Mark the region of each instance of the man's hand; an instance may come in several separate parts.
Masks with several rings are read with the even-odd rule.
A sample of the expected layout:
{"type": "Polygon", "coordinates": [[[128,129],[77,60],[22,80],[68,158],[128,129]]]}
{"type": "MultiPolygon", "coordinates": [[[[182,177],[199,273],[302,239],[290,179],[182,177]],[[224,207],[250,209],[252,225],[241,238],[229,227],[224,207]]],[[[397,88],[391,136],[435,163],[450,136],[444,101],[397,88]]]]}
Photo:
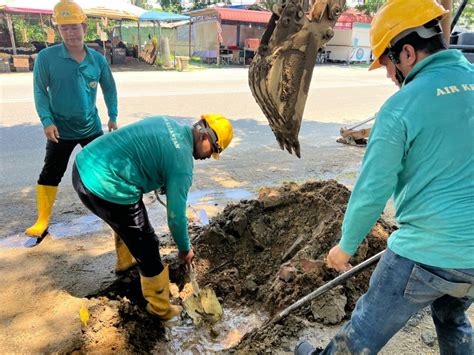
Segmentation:
{"type": "Polygon", "coordinates": [[[59,143],[58,139],[60,138],[59,136],[59,132],[56,126],[55,125],[51,125],[44,128],[44,132],[48,140],[50,140],[56,143],[59,143]]]}
{"type": "Polygon", "coordinates": [[[335,245],[329,252],[326,261],[328,267],[333,268],[338,271],[343,272],[350,270],[352,267],[348,262],[350,258],[350,255],[346,254],[340,247],[339,245],[335,245]]]}
{"type": "Polygon", "coordinates": [[[178,254],[179,258],[186,264],[191,265],[192,262],[194,258],[194,253],[192,247],[186,254],[182,254],[180,251],[178,254]]]}
{"type": "Polygon", "coordinates": [[[111,120],[109,120],[107,126],[108,124],[108,131],[110,132],[118,129],[117,123],[111,120]]]}

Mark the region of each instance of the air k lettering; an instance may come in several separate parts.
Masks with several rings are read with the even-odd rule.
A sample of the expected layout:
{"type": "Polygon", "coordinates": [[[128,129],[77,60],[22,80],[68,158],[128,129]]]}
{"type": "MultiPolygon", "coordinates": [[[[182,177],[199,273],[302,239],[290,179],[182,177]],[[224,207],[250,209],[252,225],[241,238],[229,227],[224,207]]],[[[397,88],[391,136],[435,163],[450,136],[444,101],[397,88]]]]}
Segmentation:
{"type": "Polygon", "coordinates": [[[447,86],[442,88],[437,88],[437,96],[450,95],[448,94],[459,93],[465,91],[474,91],[474,84],[461,84],[461,88],[455,85],[451,86],[447,86]]]}

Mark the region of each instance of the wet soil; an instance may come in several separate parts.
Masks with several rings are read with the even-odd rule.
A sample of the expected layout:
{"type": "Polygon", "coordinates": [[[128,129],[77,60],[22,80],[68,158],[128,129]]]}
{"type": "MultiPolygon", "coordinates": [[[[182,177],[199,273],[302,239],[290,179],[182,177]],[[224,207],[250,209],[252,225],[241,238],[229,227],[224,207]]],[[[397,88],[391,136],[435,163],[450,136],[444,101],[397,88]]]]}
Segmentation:
{"type": "MultiPolygon", "coordinates": [[[[342,220],[350,194],[348,189],[334,180],[305,183],[301,185],[289,183],[277,188],[262,188],[257,199],[243,200],[236,204],[230,204],[206,226],[190,225],[190,236],[196,255],[195,267],[201,287],[212,287],[221,301],[225,310],[232,308],[252,309],[263,313],[268,318],[335,277],[337,273],[325,267],[324,257],[332,246],[339,240],[342,220]]],[[[115,352],[142,352],[159,351],[169,339],[167,327],[146,314],[144,310],[145,302],[141,295],[137,269],[113,282],[107,289],[88,297],[89,323],[83,327],[83,344],[77,351],[92,351],[113,347],[115,352]]],[[[255,330],[238,345],[243,333],[231,345],[238,346],[234,350],[244,353],[261,351],[278,347],[282,336],[294,335],[309,323],[328,324],[338,324],[350,315],[356,301],[365,290],[372,270],[367,270],[325,296],[311,302],[297,310],[278,324],[263,331],[255,330]]],[[[356,264],[384,249],[387,237],[394,228],[380,219],[350,262],[356,264]]],[[[170,253],[163,260],[170,265],[170,279],[181,291],[185,290],[186,280],[183,270],[174,254],[170,253]]],[[[175,289],[176,302],[184,295],[175,289]]],[[[184,315],[180,322],[190,322],[184,315]]]]}

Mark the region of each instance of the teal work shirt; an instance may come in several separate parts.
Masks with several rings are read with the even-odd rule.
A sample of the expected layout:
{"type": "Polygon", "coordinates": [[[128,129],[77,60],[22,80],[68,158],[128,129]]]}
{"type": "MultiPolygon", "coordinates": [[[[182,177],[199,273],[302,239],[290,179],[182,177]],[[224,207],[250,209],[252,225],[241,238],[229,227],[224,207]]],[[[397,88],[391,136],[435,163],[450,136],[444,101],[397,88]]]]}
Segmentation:
{"type": "Polygon", "coordinates": [[[103,56],[98,52],[85,47],[86,55],[81,64],[72,58],[63,43],[42,50],[37,57],[34,68],[34,94],[36,110],[44,128],[54,124],[58,129],[60,138],[66,140],[87,138],[103,131],[101,125],[96,104],[97,89],[99,84],[102,89],[110,120],[115,122],[117,118],[117,95],[115,83],[109,65],[103,56]]]}
{"type": "Polygon", "coordinates": [[[181,252],[187,252],[190,248],[189,238],[187,230],[186,209],[187,194],[192,183],[193,167],[193,152],[194,142],[191,127],[183,126],[169,118],[159,116],[147,118],[96,139],[85,147],[76,157],[75,162],[82,181],[86,188],[95,195],[107,201],[124,205],[137,203],[145,193],[164,188],[167,196],[167,213],[168,225],[174,240],[181,252]]]}
{"type": "Polygon", "coordinates": [[[388,246],[393,252],[417,262],[441,268],[474,268],[474,68],[458,50],[444,50],[426,58],[415,65],[408,75],[402,88],[385,103],[379,112],[371,133],[359,176],[354,188],[344,217],[340,247],[351,256],[380,216],[389,197],[393,194],[399,228],[389,237],[388,246]]]}

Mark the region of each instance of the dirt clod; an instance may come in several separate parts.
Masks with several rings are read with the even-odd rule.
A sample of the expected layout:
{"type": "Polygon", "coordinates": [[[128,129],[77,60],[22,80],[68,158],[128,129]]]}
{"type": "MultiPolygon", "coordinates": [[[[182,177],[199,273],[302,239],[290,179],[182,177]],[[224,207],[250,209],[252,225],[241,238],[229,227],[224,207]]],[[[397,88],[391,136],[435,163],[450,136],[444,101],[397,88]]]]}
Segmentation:
{"type": "MultiPolygon", "coordinates": [[[[257,200],[244,200],[237,204],[229,205],[206,226],[190,228],[190,235],[196,255],[195,268],[199,285],[213,288],[225,307],[243,305],[263,311],[272,316],[338,275],[335,271],[328,269],[323,261],[328,251],[341,238],[341,224],[350,194],[349,190],[335,181],[320,181],[301,184],[289,183],[277,188],[263,188],[257,200]]],[[[357,300],[367,287],[371,270],[367,270],[319,299],[299,309],[278,324],[247,337],[236,350],[245,352],[264,351],[270,349],[283,337],[292,337],[309,322],[319,321],[325,324],[337,324],[350,314],[357,300]]],[[[134,351],[149,351],[157,343],[165,339],[163,327],[145,312],[137,274],[121,280],[123,285],[117,284],[111,292],[115,299],[108,302],[104,298],[94,299],[99,305],[108,305],[107,320],[102,326],[110,329],[111,334],[122,339],[116,347],[134,351]],[[128,302],[122,301],[125,295],[128,302]]],[[[365,242],[350,262],[356,264],[386,248],[386,240],[392,229],[380,220],[367,237],[365,242]]],[[[183,287],[183,275],[176,258],[169,259],[171,281],[183,287]]],[[[86,350],[96,338],[86,331],[86,350]]],[[[104,313],[98,308],[92,308],[90,312],[96,316],[104,313]]]]}

